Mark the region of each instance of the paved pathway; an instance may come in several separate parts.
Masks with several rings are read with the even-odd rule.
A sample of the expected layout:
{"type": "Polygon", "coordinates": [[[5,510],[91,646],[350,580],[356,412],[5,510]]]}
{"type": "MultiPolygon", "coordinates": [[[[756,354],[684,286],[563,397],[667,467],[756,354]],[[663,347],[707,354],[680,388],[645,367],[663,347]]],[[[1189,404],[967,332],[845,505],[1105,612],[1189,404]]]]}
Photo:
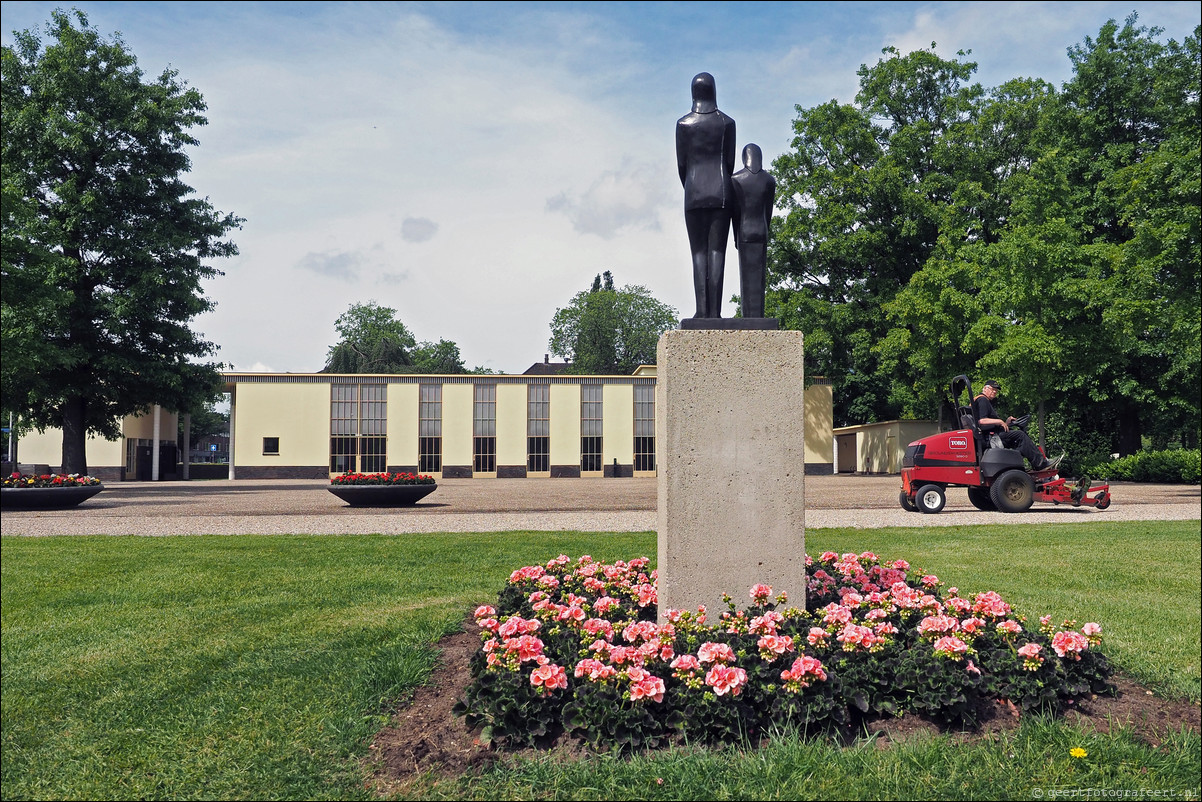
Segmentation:
{"type": "MultiPolygon", "coordinates": [[[[4,535],[356,534],[361,533],[395,534],[460,531],[650,531],[656,528],[656,479],[646,479],[575,479],[441,480],[437,491],[414,507],[394,509],[351,508],[326,491],[324,480],[249,480],[110,484],[103,493],[72,511],[3,511],[0,528],[4,535]]],[[[964,490],[950,490],[946,509],[939,515],[910,514],[898,508],[898,477],[826,476],[806,478],[806,528],[910,526],[954,526],[978,524],[1202,519],[1202,495],[1199,486],[1112,484],[1113,505],[1106,511],[1038,504],[1025,514],[981,513],[969,505],[964,490]]]]}

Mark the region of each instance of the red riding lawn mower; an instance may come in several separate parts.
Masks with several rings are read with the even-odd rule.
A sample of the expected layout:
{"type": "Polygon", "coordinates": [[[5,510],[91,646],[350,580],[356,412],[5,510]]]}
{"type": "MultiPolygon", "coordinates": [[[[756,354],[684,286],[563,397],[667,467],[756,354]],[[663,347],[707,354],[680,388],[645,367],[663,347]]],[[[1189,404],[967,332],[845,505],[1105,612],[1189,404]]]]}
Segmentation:
{"type": "MultiPolygon", "coordinates": [[[[973,395],[971,383],[965,375],[954,378],[949,389],[962,429],[925,437],[908,445],[903,461],[900,503],[905,510],[934,514],[941,512],[946,503],[945,492],[948,487],[966,487],[970,502],[981,511],[1023,512],[1030,508],[1034,501],[1095,507],[1102,511],[1110,506],[1109,485],[1090,486],[1090,480],[1085,476],[1071,486],[1069,480],[1060,478],[1055,467],[1037,471],[1026,469],[1022,455],[1017,451],[1002,447],[999,438],[992,443],[990,435],[981,431],[971,406],[973,395]],[[967,390],[968,404],[960,406],[961,394],[967,390]]],[[[1028,415],[1013,422],[1010,427],[1024,429],[1030,423],[1028,415]]]]}

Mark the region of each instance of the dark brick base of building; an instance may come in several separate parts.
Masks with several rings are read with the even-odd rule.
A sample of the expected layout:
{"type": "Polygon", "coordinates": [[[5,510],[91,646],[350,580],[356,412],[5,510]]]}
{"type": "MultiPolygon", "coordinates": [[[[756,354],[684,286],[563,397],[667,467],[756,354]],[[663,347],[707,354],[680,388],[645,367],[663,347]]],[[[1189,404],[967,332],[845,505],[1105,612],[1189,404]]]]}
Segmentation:
{"type": "Polygon", "coordinates": [[[235,476],[237,480],[270,479],[326,479],[330,476],[328,466],[322,465],[320,466],[238,466],[235,470],[235,476]]]}

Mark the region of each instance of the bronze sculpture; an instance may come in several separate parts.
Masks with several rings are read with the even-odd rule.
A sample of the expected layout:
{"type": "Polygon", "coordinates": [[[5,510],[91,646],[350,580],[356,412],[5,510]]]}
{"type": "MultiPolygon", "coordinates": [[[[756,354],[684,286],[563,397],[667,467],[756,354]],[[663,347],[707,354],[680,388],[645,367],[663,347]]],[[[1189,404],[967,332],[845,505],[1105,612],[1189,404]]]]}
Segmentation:
{"type": "Polygon", "coordinates": [[[685,218],[692,256],[697,318],[720,318],[722,286],[726,249],[733,208],[733,192],[731,180],[735,158],[735,121],[717,109],[715,80],[711,74],[702,72],[694,77],[692,83],[693,110],[676,123],[676,141],[679,172],[685,195],[685,218]]]}
{"type": "Polygon", "coordinates": [[[776,189],[775,179],[763,169],[761,148],[754,144],[749,144],[743,149],[742,157],[745,167],[732,176],[735,204],[734,225],[735,245],[739,252],[741,313],[743,318],[764,318],[767,245],[776,189]]]}
{"type": "Polygon", "coordinates": [[[734,120],[717,109],[714,76],[704,72],[696,75],[691,83],[693,110],[676,122],[676,143],[679,174],[684,191],[686,226],[691,252],[696,303],[695,316],[681,320],[681,329],[778,330],[779,320],[764,317],[766,254],[775,193],[775,180],[763,169],[761,149],[752,143],[743,150],[744,169],[733,174],[736,144],[734,120]],[[726,319],[721,318],[722,290],[727,240],[733,220],[737,247],[740,251],[741,317],[726,319]]]}

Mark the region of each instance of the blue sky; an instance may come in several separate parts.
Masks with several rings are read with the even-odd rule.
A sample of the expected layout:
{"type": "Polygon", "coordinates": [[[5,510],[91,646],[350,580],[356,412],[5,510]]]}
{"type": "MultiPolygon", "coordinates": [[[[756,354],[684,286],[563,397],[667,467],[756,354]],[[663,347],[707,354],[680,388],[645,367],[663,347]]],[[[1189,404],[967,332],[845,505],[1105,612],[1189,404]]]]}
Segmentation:
{"type": "MultiPolygon", "coordinates": [[[[205,286],[218,306],[194,325],[220,347],[218,358],[240,370],[317,371],[335,337],[333,322],[352,303],[373,300],[393,308],[419,340],[452,339],[468,363],[517,374],[546,354],[551,317],[600,272],[611,269],[618,284],[640,284],[685,315],[692,314],[691,276],[674,152],[674,121],[690,110],[689,83],[696,72],[709,71],[716,77],[719,107],[737,121],[739,144],[758,143],[767,162],[788,149],[796,106],[854,99],[859,65],[875,63],[886,45],[907,51],[932,45],[944,58],[969,49],[986,87],[1025,75],[1061,84],[1072,74],[1066,49],[1135,10],[1141,21],[1180,41],[1200,22],[1197,2],[960,3],[502,3],[142,2],[76,2],[102,34],[120,32],[148,75],[170,66],[206,97],[210,124],[201,130],[189,182],[219,209],[247,219],[234,237],[242,253],[216,265],[226,273],[205,286]]],[[[15,29],[40,28],[60,3],[2,2],[4,43],[15,29]]],[[[737,286],[737,256],[728,252],[727,295],[737,286]]]]}

